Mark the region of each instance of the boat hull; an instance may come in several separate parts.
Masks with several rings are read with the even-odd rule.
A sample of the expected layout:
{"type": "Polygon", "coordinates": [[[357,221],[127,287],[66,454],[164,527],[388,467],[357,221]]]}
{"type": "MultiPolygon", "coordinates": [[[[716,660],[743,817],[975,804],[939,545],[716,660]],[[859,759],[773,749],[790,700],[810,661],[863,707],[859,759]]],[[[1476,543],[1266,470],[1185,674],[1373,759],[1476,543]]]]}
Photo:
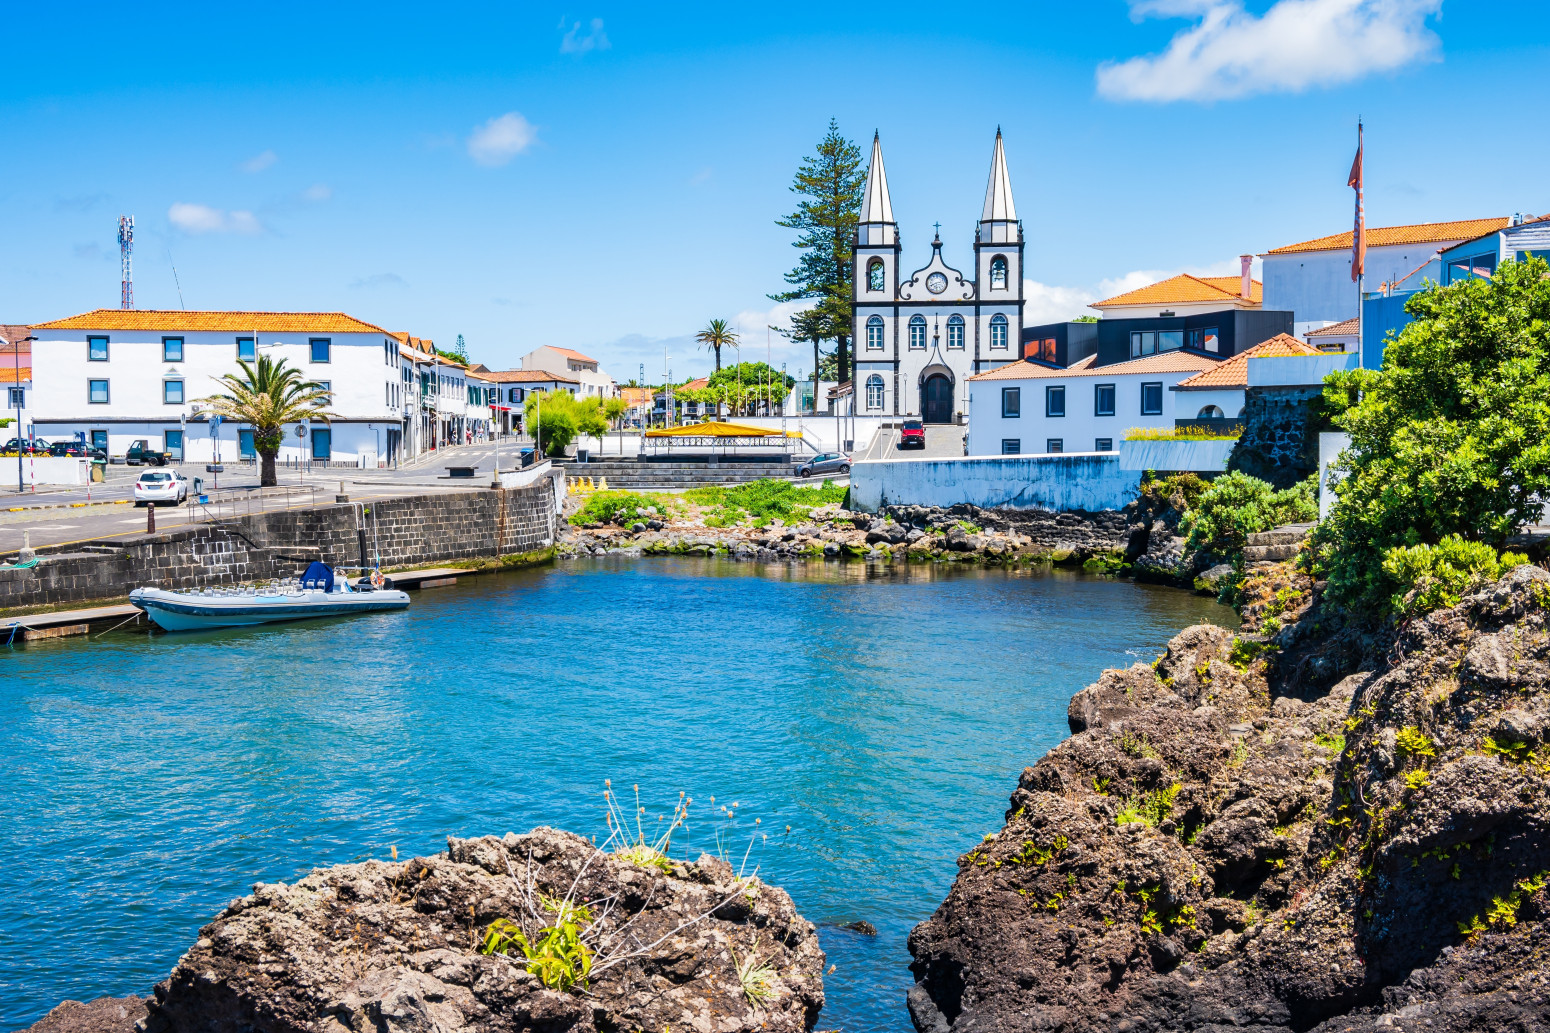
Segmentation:
{"type": "Polygon", "coordinates": [[[188,595],[156,589],[137,589],[130,593],[130,602],[145,612],[149,618],[164,630],[177,631],[247,626],[406,609],[409,604],[409,596],[401,590],[329,593],[313,591],[293,595],[232,597],[188,595]]]}

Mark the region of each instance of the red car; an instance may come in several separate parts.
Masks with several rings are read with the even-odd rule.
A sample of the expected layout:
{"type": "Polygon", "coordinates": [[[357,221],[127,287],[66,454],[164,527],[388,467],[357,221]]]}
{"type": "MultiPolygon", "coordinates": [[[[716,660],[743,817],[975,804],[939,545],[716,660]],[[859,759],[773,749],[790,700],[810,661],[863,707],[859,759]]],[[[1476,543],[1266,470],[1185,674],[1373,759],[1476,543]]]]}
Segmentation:
{"type": "Polygon", "coordinates": [[[905,420],[902,425],[898,447],[902,449],[912,448],[925,449],[925,436],[923,422],[919,420],[905,420]]]}

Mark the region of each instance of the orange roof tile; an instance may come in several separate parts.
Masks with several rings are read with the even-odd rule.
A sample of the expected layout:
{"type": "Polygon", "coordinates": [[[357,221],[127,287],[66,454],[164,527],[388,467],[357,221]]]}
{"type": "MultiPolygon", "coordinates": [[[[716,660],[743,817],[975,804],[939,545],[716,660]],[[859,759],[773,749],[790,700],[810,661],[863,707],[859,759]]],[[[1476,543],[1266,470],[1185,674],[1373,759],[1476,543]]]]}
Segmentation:
{"type": "Polygon", "coordinates": [[[1217,366],[1222,361],[1193,352],[1169,351],[1101,366],[1094,365],[1096,356],[1088,356],[1067,368],[1052,367],[1024,359],[1012,362],[969,378],[976,381],[983,380],[1058,379],[1063,378],[1135,374],[1196,373],[1217,366]]]}
{"type": "Polygon", "coordinates": [[[480,374],[483,379],[501,383],[547,383],[552,382],[559,383],[578,384],[576,380],[560,375],[541,370],[530,370],[518,369],[503,371],[490,371],[480,374]]]}
{"type": "Polygon", "coordinates": [[[80,315],[33,325],[31,329],[61,329],[145,331],[177,330],[188,332],[206,331],[307,332],[360,332],[387,333],[379,327],[340,312],[278,312],[97,309],[80,315]]]}
{"type": "MultiPolygon", "coordinates": [[[[1102,301],[1092,303],[1090,307],[1098,309],[1117,306],[1215,303],[1243,305],[1244,300],[1241,296],[1241,276],[1209,277],[1198,277],[1188,274],[1179,275],[1102,301]]],[[[1257,305],[1262,303],[1262,283],[1252,280],[1249,303],[1257,305]]]]}
{"type": "Polygon", "coordinates": [[[586,362],[597,363],[598,360],[592,358],[572,349],[555,346],[548,346],[554,351],[570,359],[586,362]]]}
{"type": "Polygon", "coordinates": [[[1359,325],[1358,318],[1353,318],[1343,321],[1315,330],[1310,331],[1305,335],[1309,337],[1326,336],[1354,336],[1358,333],[1359,325]]]}
{"type": "Polygon", "coordinates": [[[1180,382],[1177,387],[1181,389],[1219,389],[1246,388],[1248,384],[1248,362],[1250,358],[1261,357],[1316,355],[1323,354],[1311,345],[1283,333],[1254,346],[1180,382]]]}
{"type": "MultiPolygon", "coordinates": [[[[1458,221],[1415,224],[1387,227],[1367,227],[1365,244],[1369,247],[1415,244],[1443,244],[1471,239],[1508,227],[1509,221],[1505,216],[1458,221]]],[[[1352,246],[1353,230],[1273,249],[1265,254],[1271,255],[1332,250],[1349,250],[1352,246]]]]}
{"type": "Polygon", "coordinates": [[[0,384],[25,383],[31,381],[31,369],[28,365],[17,368],[9,366],[0,366],[0,384]]]}

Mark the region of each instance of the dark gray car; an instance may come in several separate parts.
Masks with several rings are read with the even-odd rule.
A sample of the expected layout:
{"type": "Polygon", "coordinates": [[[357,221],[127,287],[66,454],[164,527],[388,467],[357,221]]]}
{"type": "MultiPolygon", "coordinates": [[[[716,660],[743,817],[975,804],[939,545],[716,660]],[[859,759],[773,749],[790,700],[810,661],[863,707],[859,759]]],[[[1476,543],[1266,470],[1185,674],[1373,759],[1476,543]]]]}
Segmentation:
{"type": "Polygon", "coordinates": [[[799,475],[804,478],[818,474],[838,473],[848,475],[851,468],[851,457],[843,453],[830,452],[818,454],[802,464],[798,471],[799,475]]]}

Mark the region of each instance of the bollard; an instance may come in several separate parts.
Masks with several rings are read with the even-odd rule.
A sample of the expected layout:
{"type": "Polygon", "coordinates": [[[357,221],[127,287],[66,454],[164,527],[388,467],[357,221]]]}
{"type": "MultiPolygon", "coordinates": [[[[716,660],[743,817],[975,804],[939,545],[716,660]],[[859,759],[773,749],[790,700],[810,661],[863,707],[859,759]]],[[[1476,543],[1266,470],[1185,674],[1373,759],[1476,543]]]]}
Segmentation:
{"type": "Polygon", "coordinates": [[[35,558],[35,553],[30,544],[30,531],[23,530],[23,544],[18,556],[18,564],[26,564],[32,562],[35,558]]]}
{"type": "Polygon", "coordinates": [[[155,518],[155,503],[147,501],[147,522],[146,533],[156,533],[155,518]]]}
{"type": "Polygon", "coordinates": [[[598,490],[603,491],[607,491],[606,475],[598,478],[598,490]]]}
{"type": "Polygon", "coordinates": [[[588,476],[586,479],[587,489],[589,492],[595,490],[595,488],[592,477],[588,476]]]}
{"type": "Polygon", "coordinates": [[[336,497],[336,504],[344,504],[349,502],[349,497],[345,490],[344,480],[339,481],[339,488],[336,497]]]}

